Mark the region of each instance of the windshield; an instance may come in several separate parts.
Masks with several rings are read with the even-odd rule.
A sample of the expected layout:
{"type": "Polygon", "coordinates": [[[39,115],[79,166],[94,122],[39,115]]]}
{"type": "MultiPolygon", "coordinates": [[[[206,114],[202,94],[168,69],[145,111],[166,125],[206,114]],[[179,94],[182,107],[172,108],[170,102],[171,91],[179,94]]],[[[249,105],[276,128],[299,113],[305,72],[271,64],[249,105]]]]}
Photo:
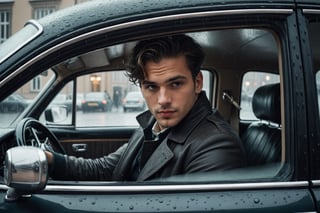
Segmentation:
{"type": "Polygon", "coordinates": [[[10,94],[0,102],[0,128],[5,128],[10,127],[10,125],[18,119],[23,112],[27,109],[29,105],[37,100],[38,96],[47,85],[52,77],[54,77],[54,72],[51,70],[35,77],[16,90],[14,93],[10,94]]]}

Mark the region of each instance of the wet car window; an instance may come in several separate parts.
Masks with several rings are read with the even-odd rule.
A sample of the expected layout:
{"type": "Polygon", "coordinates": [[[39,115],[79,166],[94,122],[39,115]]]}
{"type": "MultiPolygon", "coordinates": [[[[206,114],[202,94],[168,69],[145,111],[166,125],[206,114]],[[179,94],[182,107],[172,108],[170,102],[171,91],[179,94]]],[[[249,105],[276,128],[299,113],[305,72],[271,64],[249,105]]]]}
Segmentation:
{"type": "Polygon", "coordinates": [[[280,79],[279,75],[271,73],[262,72],[254,71],[250,71],[252,72],[247,72],[244,76],[242,82],[241,96],[240,105],[241,108],[240,113],[240,119],[243,120],[259,120],[254,114],[252,108],[252,99],[254,94],[257,89],[258,88],[264,85],[276,83],[280,83],[280,79]]]}
{"type": "MultiPolygon", "coordinates": [[[[106,72],[101,72],[80,76],[76,78],[76,87],[75,127],[114,126],[139,126],[136,120],[136,116],[147,109],[146,103],[140,92],[140,87],[129,82],[125,71],[110,71],[106,72]]],[[[72,125],[72,115],[73,85],[73,81],[71,81],[56,95],[47,108],[49,109],[55,106],[60,106],[66,108],[68,112],[67,118],[50,124],[67,125],[72,125]]],[[[203,70],[204,82],[204,89],[208,97],[211,95],[210,90],[212,77],[213,73],[203,70]]],[[[42,114],[41,119],[43,123],[47,123],[44,120],[44,114],[42,114]]]]}
{"type": "Polygon", "coordinates": [[[78,97],[82,99],[77,101],[79,105],[76,115],[76,126],[80,127],[91,126],[137,126],[138,124],[135,118],[137,114],[138,114],[145,110],[145,102],[143,98],[139,100],[132,102],[132,106],[140,104],[141,107],[134,107],[130,110],[126,110],[126,105],[125,98],[128,93],[135,91],[140,91],[139,87],[130,83],[124,71],[113,71],[109,72],[94,73],[77,78],[77,94],[82,94],[78,97]]]}
{"type": "Polygon", "coordinates": [[[27,110],[28,106],[33,104],[38,97],[39,93],[51,82],[50,80],[54,78],[54,72],[48,70],[35,77],[26,83],[21,87],[0,102],[0,128],[4,128],[8,127],[18,119],[20,119],[19,116],[27,110]]]}

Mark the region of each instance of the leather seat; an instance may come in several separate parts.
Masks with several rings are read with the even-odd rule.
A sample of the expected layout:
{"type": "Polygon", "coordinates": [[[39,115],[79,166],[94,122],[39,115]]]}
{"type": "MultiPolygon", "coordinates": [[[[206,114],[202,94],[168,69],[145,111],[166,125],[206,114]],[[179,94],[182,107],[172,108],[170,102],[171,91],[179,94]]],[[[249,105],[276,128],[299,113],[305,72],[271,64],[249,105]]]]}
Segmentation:
{"type": "Polygon", "coordinates": [[[242,138],[244,145],[245,149],[247,153],[248,164],[252,166],[258,165],[262,165],[268,163],[279,162],[281,158],[281,123],[280,90],[280,83],[266,85],[261,87],[256,90],[253,97],[252,104],[253,111],[256,117],[261,120],[252,123],[248,126],[247,130],[243,133],[242,138]]]}

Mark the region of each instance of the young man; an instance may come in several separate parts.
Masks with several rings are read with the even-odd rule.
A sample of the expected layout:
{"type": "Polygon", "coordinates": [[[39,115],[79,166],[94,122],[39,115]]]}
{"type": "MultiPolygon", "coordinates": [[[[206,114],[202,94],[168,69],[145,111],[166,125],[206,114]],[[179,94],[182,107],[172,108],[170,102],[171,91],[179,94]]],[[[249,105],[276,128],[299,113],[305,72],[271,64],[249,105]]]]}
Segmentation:
{"type": "Polygon", "coordinates": [[[131,82],[139,84],[149,110],[137,116],[140,127],[132,136],[129,142],[110,155],[95,159],[86,159],[47,152],[48,161],[51,166],[51,177],[55,179],[74,180],[92,180],[141,181],[191,173],[231,169],[243,166],[246,162],[244,152],[239,137],[232,129],[211,106],[205,94],[202,90],[203,82],[203,77],[200,70],[204,57],[201,47],[190,37],[183,35],[174,36],[152,39],[139,42],[134,49],[128,68],[128,76],[131,82]]]}

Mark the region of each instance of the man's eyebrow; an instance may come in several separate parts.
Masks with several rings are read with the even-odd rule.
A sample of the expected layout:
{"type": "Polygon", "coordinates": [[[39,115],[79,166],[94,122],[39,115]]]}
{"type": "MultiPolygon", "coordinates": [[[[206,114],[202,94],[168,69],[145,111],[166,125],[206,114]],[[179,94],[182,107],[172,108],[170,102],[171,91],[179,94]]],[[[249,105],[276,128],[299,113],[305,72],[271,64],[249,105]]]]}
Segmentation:
{"type": "MultiPolygon", "coordinates": [[[[177,76],[175,76],[166,80],[165,83],[169,83],[177,80],[186,79],[186,77],[181,75],[177,76]]],[[[151,81],[145,80],[141,83],[144,84],[156,84],[158,83],[151,81]]]]}
{"type": "Polygon", "coordinates": [[[186,76],[181,75],[177,75],[179,76],[176,76],[167,80],[166,82],[169,83],[167,82],[172,82],[178,80],[182,80],[186,79],[186,76]]]}
{"type": "Polygon", "coordinates": [[[147,85],[151,84],[155,84],[155,82],[146,80],[143,80],[141,84],[149,84],[147,85]]]}

